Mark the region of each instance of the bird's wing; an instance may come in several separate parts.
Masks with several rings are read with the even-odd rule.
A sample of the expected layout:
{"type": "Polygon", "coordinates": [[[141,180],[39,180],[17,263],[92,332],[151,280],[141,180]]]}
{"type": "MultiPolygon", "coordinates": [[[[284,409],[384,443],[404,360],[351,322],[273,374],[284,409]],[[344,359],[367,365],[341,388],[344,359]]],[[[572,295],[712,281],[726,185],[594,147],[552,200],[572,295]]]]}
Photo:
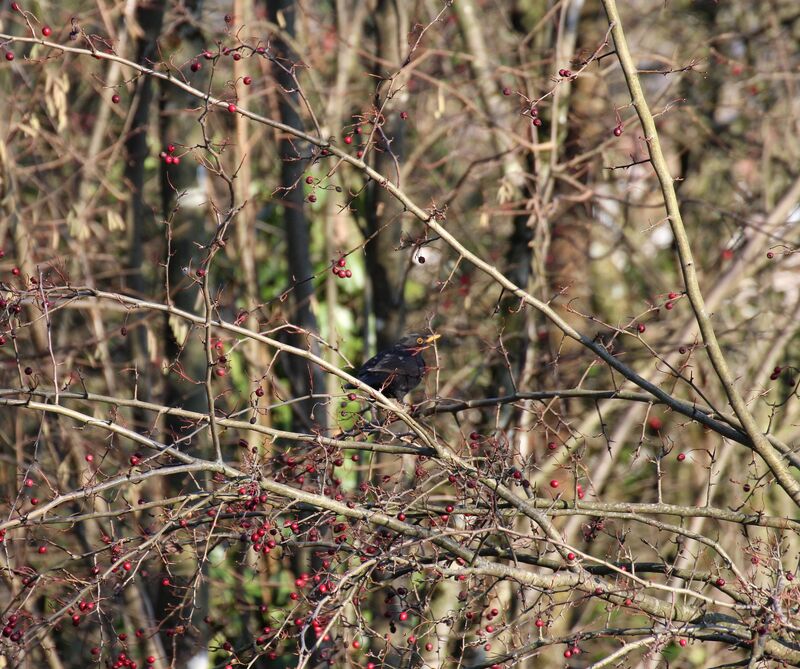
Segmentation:
{"type": "Polygon", "coordinates": [[[375,374],[380,373],[389,375],[393,374],[400,375],[418,374],[420,370],[424,365],[421,355],[414,355],[400,354],[393,351],[389,351],[377,355],[366,362],[359,371],[360,374],[365,373],[375,374]]]}

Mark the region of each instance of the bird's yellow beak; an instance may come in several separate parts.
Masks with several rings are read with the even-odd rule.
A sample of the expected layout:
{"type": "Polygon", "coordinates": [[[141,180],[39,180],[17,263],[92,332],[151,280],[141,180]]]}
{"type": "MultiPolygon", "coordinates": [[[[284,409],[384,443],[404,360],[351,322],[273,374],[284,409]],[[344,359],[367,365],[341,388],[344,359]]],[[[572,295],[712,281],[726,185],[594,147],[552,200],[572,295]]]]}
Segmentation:
{"type": "Polygon", "coordinates": [[[435,334],[426,338],[425,342],[426,344],[430,344],[432,343],[441,337],[441,334],[435,334]]]}

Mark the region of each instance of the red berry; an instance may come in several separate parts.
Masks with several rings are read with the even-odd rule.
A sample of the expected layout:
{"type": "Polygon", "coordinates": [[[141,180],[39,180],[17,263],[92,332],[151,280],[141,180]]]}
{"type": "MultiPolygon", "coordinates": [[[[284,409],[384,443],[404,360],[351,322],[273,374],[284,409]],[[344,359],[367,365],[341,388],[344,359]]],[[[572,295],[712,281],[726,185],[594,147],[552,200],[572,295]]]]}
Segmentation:
{"type": "Polygon", "coordinates": [[[170,586],[170,582],[169,578],[166,577],[161,580],[161,585],[164,587],[166,587],[170,586]]]}
{"type": "Polygon", "coordinates": [[[726,582],[724,578],[718,577],[715,582],[718,587],[722,587],[725,586],[726,582]]]}
{"type": "Polygon", "coordinates": [[[766,257],[769,259],[773,259],[774,257],[774,253],[770,251],[771,252],[767,252],[766,257]]]}
{"type": "Polygon", "coordinates": [[[312,203],[316,202],[317,200],[317,199],[316,195],[312,193],[308,197],[308,201],[312,203]]]}
{"type": "Polygon", "coordinates": [[[312,184],[314,183],[314,178],[311,176],[307,176],[305,180],[307,184],[311,185],[312,184]]]}
{"type": "Polygon", "coordinates": [[[11,271],[12,275],[15,276],[20,276],[21,272],[21,270],[17,267],[13,267],[11,271]]]}
{"type": "Polygon", "coordinates": [[[622,135],[623,131],[623,126],[621,125],[617,125],[613,130],[613,132],[614,136],[618,137],[622,135]]]}
{"type": "Polygon", "coordinates": [[[235,104],[231,103],[229,104],[228,104],[227,108],[230,113],[235,113],[237,110],[237,108],[235,104]]]}
{"type": "Polygon", "coordinates": [[[510,88],[506,87],[505,86],[502,90],[503,95],[506,96],[510,96],[512,91],[511,90],[510,88]]]}
{"type": "Polygon", "coordinates": [[[242,57],[240,53],[236,52],[237,53],[234,53],[232,57],[234,61],[239,61],[241,58],[242,57]]]}
{"type": "Polygon", "coordinates": [[[41,30],[43,36],[45,37],[49,37],[52,33],[52,29],[48,26],[43,26],[41,30]]]}
{"type": "Polygon", "coordinates": [[[575,560],[576,556],[574,553],[571,552],[567,554],[567,558],[570,562],[571,561],[575,560]]]}
{"type": "Polygon", "coordinates": [[[252,82],[252,77],[248,76],[243,77],[243,81],[244,85],[249,86],[252,82]]]}
{"type": "Polygon", "coordinates": [[[123,569],[126,571],[131,571],[132,567],[132,563],[128,561],[127,561],[123,563],[123,569]]]}
{"type": "Polygon", "coordinates": [[[640,334],[645,332],[646,328],[645,324],[641,323],[640,322],[637,326],[637,330],[640,334]]]}
{"type": "Polygon", "coordinates": [[[39,546],[38,551],[39,554],[45,554],[47,551],[47,547],[43,545],[41,546],[39,546]]]}
{"type": "Polygon", "coordinates": [[[687,643],[686,639],[682,638],[679,640],[679,644],[681,647],[685,647],[687,644],[687,643]]]}
{"type": "Polygon", "coordinates": [[[668,299],[673,300],[677,298],[679,293],[671,292],[668,294],[668,299]]]}
{"type": "Polygon", "coordinates": [[[19,2],[11,2],[11,4],[10,6],[13,11],[20,11],[20,7],[18,3],[19,2]]]}
{"type": "Polygon", "coordinates": [[[686,458],[686,457],[685,453],[680,453],[677,455],[677,459],[679,462],[683,462],[686,458]]]}
{"type": "Polygon", "coordinates": [[[537,618],[536,622],[535,620],[535,625],[537,628],[541,628],[544,627],[545,623],[541,618],[537,618]]]}
{"type": "Polygon", "coordinates": [[[539,118],[537,117],[533,119],[532,122],[535,127],[541,127],[542,125],[542,120],[539,118]]]}
{"type": "Polygon", "coordinates": [[[406,621],[408,618],[408,613],[404,611],[398,615],[400,621],[406,621]]]}
{"type": "Polygon", "coordinates": [[[197,60],[195,60],[191,63],[190,68],[192,72],[197,72],[202,68],[201,63],[197,60]]]}
{"type": "Polygon", "coordinates": [[[558,480],[554,479],[550,481],[550,487],[556,489],[554,488],[558,488],[560,484],[558,480]]]}
{"type": "Polygon", "coordinates": [[[121,98],[118,94],[114,94],[113,96],[112,94],[111,100],[113,104],[117,104],[120,102],[121,98]]]}
{"type": "Polygon", "coordinates": [[[344,137],[344,143],[348,145],[350,145],[352,142],[352,136],[349,135],[344,137]]]}
{"type": "Polygon", "coordinates": [[[85,457],[86,462],[88,462],[90,463],[94,461],[94,457],[93,454],[87,454],[85,457]]]}
{"type": "Polygon", "coordinates": [[[674,306],[674,303],[671,301],[667,301],[665,304],[665,308],[668,310],[672,310],[674,306]]]}
{"type": "Polygon", "coordinates": [[[408,113],[409,112],[404,111],[400,113],[400,116],[401,120],[407,120],[409,116],[408,113]]]}
{"type": "Polygon", "coordinates": [[[547,444],[547,449],[553,451],[557,449],[558,448],[558,444],[556,442],[552,442],[552,441],[547,444]]]}
{"type": "Polygon", "coordinates": [[[663,425],[663,421],[659,418],[654,416],[648,419],[647,427],[651,430],[656,432],[662,429],[663,425]]]}
{"type": "Polygon", "coordinates": [[[13,61],[15,57],[14,53],[9,51],[5,53],[5,59],[10,62],[11,61],[13,61]]]}
{"type": "Polygon", "coordinates": [[[343,257],[337,261],[337,263],[338,267],[342,267],[342,268],[346,266],[346,259],[343,257]]]}
{"type": "Polygon", "coordinates": [[[348,270],[345,270],[345,278],[351,278],[352,276],[352,272],[350,269],[346,269],[348,270]]]}

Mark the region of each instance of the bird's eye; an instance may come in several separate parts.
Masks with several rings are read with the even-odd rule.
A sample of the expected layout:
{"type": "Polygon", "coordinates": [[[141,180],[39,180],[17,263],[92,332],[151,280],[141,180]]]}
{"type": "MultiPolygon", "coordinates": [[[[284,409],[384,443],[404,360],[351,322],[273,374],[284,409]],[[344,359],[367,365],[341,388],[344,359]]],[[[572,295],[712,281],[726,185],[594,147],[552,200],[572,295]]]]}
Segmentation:
{"type": "Polygon", "coordinates": [[[422,337],[418,337],[420,338],[417,338],[417,343],[420,344],[424,343],[424,339],[422,337]]]}

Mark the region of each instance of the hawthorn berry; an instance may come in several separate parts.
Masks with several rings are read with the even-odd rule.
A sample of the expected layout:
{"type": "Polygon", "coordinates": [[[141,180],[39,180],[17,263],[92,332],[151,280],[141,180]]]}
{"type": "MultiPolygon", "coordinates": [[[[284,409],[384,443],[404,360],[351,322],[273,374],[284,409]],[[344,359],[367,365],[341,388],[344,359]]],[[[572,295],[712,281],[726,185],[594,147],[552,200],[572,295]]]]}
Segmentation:
{"type": "Polygon", "coordinates": [[[228,104],[227,108],[230,113],[235,113],[237,110],[237,108],[235,104],[231,103],[229,104],[228,104]]]}
{"type": "Polygon", "coordinates": [[[683,462],[686,458],[686,457],[685,453],[680,453],[677,455],[677,459],[679,462],[683,462]]]}
{"type": "Polygon", "coordinates": [[[252,82],[252,77],[248,76],[244,76],[246,77],[243,77],[243,84],[247,86],[249,86],[252,82]]]}
{"type": "Polygon", "coordinates": [[[615,126],[613,130],[613,135],[617,137],[620,137],[623,133],[623,127],[620,123],[619,125],[615,126]]]}
{"type": "Polygon", "coordinates": [[[111,98],[111,100],[113,104],[117,104],[119,103],[121,99],[120,95],[116,94],[113,94],[111,98]]]}
{"type": "Polygon", "coordinates": [[[52,32],[52,29],[48,26],[47,25],[42,27],[41,31],[43,36],[47,37],[51,36],[52,32]]]}
{"type": "Polygon", "coordinates": [[[192,72],[197,72],[202,68],[201,63],[197,60],[195,60],[191,63],[190,68],[192,72]]]}
{"type": "Polygon", "coordinates": [[[16,55],[12,52],[9,51],[5,53],[5,59],[10,62],[14,60],[15,56],[16,55]]]}
{"type": "Polygon", "coordinates": [[[343,141],[344,141],[345,144],[350,145],[352,142],[352,136],[348,135],[346,136],[345,136],[343,141]]]}
{"type": "Polygon", "coordinates": [[[307,176],[305,180],[307,184],[311,185],[312,184],[314,183],[314,178],[311,176],[307,176]]]}
{"type": "Polygon", "coordinates": [[[559,487],[560,483],[558,480],[554,479],[552,480],[551,480],[549,484],[551,488],[555,488],[554,489],[559,487]]]}

